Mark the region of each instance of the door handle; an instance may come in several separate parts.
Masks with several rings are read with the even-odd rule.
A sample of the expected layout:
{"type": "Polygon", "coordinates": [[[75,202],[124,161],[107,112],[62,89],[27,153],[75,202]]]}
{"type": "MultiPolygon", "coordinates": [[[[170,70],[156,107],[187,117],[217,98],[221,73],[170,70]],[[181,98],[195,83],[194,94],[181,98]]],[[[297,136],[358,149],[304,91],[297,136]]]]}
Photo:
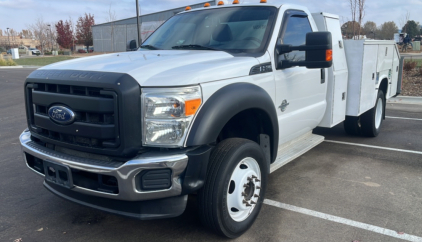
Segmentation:
{"type": "Polygon", "coordinates": [[[325,82],[325,69],[321,69],[321,84],[324,84],[325,82]]]}

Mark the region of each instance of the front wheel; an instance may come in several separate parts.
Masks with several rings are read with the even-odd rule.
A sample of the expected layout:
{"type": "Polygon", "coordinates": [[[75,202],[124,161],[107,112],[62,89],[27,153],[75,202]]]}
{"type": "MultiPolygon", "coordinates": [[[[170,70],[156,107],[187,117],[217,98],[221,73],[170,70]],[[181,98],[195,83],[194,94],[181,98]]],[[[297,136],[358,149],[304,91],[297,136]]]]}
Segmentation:
{"type": "Polygon", "coordinates": [[[365,136],[372,137],[377,137],[380,131],[380,128],[384,118],[385,106],[385,98],[384,94],[382,90],[379,90],[375,107],[363,114],[361,118],[362,132],[365,136]]]}
{"type": "Polygon", "coordinates": [[[201,220],[205,226],[213,230],[219,234],[229,238],[237,238],[250,228],[259,214],[265,195],[269,165],[265,158],[264,152],[258,144],[250,140],[235,138],[231,138],[223,141],[219,143],[211,155],[204,187],[199,191],[198,196],[199,213],[201,220]]]}

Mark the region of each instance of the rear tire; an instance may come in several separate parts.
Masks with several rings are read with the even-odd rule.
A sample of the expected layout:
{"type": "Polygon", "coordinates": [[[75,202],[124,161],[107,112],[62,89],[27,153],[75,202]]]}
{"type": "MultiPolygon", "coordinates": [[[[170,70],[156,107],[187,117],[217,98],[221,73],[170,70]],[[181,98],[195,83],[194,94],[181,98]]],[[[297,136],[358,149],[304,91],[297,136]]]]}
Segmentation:
{"type": "Polygon", "coordinates": [[[361,130],[360,117],[348,116],[346,116],[346,118],[344,122],[344,128],[347,134],[350,135],[356,136],[361,134],[361,130]]]}
{"type": "Polygon", "coordinates": [[[380,131],[381,125],[383,121],[384,117],[385,107],[385,98],[384,94],[382,90],[379,90],[377,97],[377,100],[374,107],[365,113],[361,116],[362,131],[363,135],[370,137],[377,137],[380,131]]]}
{"type": "Polygon", "coordinates": [[[262,206],[265,194],[269,165],[261,148],[257,143],[249,140],[237,138],[232,138],[223,141],[217,145],[211,155],[204,186],[198,193],[199,216],[204,225],[220,235],[230,238],[236,238],[240,236],[250,228],[256,219],[262,206]]]}

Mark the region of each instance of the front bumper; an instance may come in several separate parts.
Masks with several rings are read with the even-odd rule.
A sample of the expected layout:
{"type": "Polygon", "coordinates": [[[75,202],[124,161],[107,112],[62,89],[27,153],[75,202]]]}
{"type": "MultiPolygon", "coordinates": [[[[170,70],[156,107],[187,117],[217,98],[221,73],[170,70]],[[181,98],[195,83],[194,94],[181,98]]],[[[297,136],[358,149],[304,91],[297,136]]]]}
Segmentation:
{"type": "MultiPolygon", "coordinates": [[[[149,152],[138,156],[133,159],[123,163],[117,163],[77,157],[58,152],[39,145],[31,140],[31,135],[29,131],[24,131],[20,137],[20,141],[23,152],[43,160],[51,161],[68,167],[71,169],[103,175],[112,176],[117,179],[118,187],[118,194],[113,194],[89,189],[75,185],[71,190],[88,195],[113,199],[128,201],[136,201],[151,200],[181,195],[182,191],[181,176],[188,164],[188,157],[185,151],[174,151],[170,153],[154,152],[149,152]],[[138,174],[145,170],[164,169],[171,169],[171,187],[163,190],[143,191],[136,184],[136,179],[138,174]]],[[[30,167],[26,161],[27,167],[41,176],[45,175],[30,167]]]]}
{"type": "Polygon", "coordinates": [[[177,217],[183,213],[186,207],[187,199],[187,195],[144,201],[124,201],[91,196],[79,193],[63,187],[45,181],[44,185],[49,191],[58,196],[67,200],[89,207],[111,213],[133,218],[143,220],[157,219],[177,217]]]}

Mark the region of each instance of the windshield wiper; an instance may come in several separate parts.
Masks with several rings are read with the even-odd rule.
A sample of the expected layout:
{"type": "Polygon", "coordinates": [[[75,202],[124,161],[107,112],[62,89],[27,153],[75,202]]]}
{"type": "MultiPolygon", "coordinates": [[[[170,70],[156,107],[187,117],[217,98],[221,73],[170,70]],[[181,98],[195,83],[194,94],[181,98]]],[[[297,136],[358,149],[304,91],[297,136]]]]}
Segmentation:
{"type": "Polygon", "coordinates": [[[141,45],[140,48],[143,48],[153,50],[158,50],[160,49],[152,45],[141,45]]]}
{"type": "Polygon", "coordinates": [[[191,44],[189,45],[185,45],[173,46],[172,49],[188,49],[205,50],[218,50],[210,47],[208,47],[204,46],[195,44],[191,44]]]}

